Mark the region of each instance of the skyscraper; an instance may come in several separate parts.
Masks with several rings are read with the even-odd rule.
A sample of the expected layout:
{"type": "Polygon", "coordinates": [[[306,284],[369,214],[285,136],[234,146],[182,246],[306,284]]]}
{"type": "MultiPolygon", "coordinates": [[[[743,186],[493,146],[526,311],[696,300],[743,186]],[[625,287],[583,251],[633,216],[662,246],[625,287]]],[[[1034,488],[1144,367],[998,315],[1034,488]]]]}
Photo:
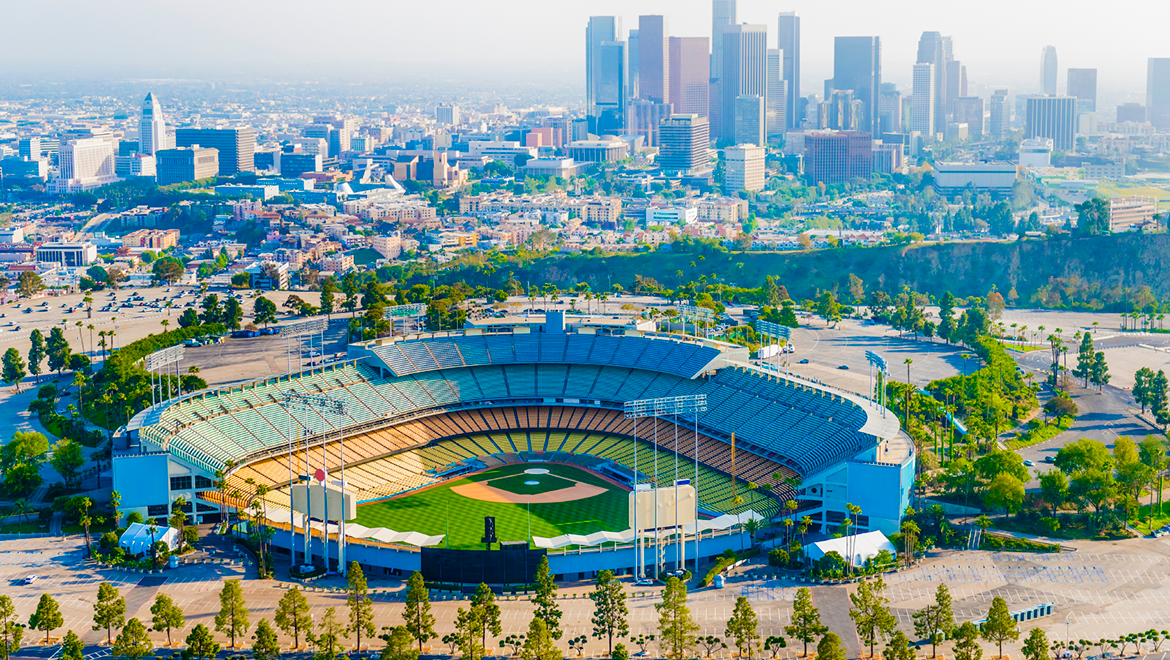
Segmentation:
{"type": "Polygon", "coordinates": [[[670,173],[691,174],[709,170],[709,140],[707,119],[693,114],[675,114],[660,124],[659,131],[660,146],[658,161],[663,170],[670,173]]]}
{"type": "Polygon", "coordinates": [[[1049,45],[1043,49],[1041,58],[1040,73],[1041,90],[1044,95],[1056,95],[1057,91],[1057,85],[1058,67],[1056,47],[1049,45]]]}
{"type": "Polygon", "coordinates": [[[766,120],[765,97],[754,94],[747,94],[736,97],[734,107],[734,135],[731,140],[736,144],[746,144],[761,145],[766,143],[766,120]]]}
{"type": "Polygon", "coordinates": [[[599,133],[598,122],[603,115],[608,115],[612,121],[615,111],[619,120],[617,127],[625,126],[620,120],[627,104],[626,91],[626,57],[624,45],[616,49],[613,44],[621,42],[621,18],[613,16],[592,16],[589,20],[586,32],[586,64],[587,72],[586,107],[590,133],[599,133]]]}
{"type": "Polygon", "coordinates": [[[897,90],[894,83],[882,83],[879,93],[878,108],[879,120],[882,134],[902,132],[902,114],[901,110],[902,102],[901,95],[897,90]]]}
{"type": "Polygon", "coordinates": [[[723,27],[737,23],[737,0],[712,0],[712,29],[710,63],[710,76],[712,80],[718,80],[722,74],[723,68],[723,27]]]}
{"type": "Polygon", "coordinates": [[[1096,109],[1097,69],[1081,68],[1068,68],[1067,73],[1067,94],[1078,99],[1078,109],[1093,113],[1096,109]]]}
{"type": "Polygon", "coordinates": [[[869,179],[873,171],[873,141],[869,132],[853,131],[840,131],[828,133],[820,133],[814,132],[805,134],[805,154],[806,174],[813,182],[823,182],[827,184],[847,182],[855,178],[869,179]]]}
{"type": "Polygon", "coordinates": [[[766,179],[765,161],[766,157],[766,151],[765,147],[749,144],[743,144],[724,149],[725,174],[724,181],[724,194],[733,194],[742,190],[756,191],[764,189],[766,179]]]}
{"type": "Polygon", "coordinates": [[[778,49],[767,49],[767,83],[766,136],[769,141],[783,137],[788,126],[786,115],[788,99],[785,80],[783,78],[783,68],[784,52],[778,49]]]}
{"type": "Polygon", "coordinates": [[[669,38],[667,18],[661,15],[644,15],[639,17],[638,39],[639,43],[638,72],[638,98],[649,100],[658,103],[668,103],[670,98],[669,81],[669,38]]]}
{"type": "Polygon", "coordinates": [[[803,113],[800,111],[799,102],[801,98],[800,81],[800,17],[794,12],[779,13],[778,22],[778,32],[777,49],[783,53],[782,74],[786,89],[786,100],[785,115],[788,128],[795,128],[801,123],[803,113]]]}
{"type": "Polygon", "coordinates": [[[630,29],[626,41],[627,67],[626,79],[627,83],[627,96],[630,100],[640,98],[639,93],[639,64],[640,46],[639,31],[636,29],[630,29]]]}
{"type": "Polygon", "coordinates": [[[861,124],[867,132],[874,133],[879,129],[877,118],[877,98],[881,82],[881,54],[880,37],[873,36],[835,37],[833,87],[838,90],[853,90],[854,98],[863,102],[862,120],[861,124]]]}
{"type": "Polygon", "coordinates": [[[1008,89],[995,90],[990,100],[989,108],[988,137],[995,140],[1003,139],[1010,133],[1010,107],[1008,99],[1008,89]]]}
{"type": "Polygon", "coordinates": [[[949,37],[943,37],[938,31],[925,31],[919,41],[916,64],[932,64],[931,79],[932,88],[931,95],[933,106],[930,112],[930,124],[924,124],[921,120],[926,114],[919,107],[917,98],[920,94],[918,83],[919,75],[924,75],[916,65],[914,69],[914,110],[912,114],[912,130],[931,136],[944,132],[946,123],[949,63],[951,59],[951,43],[949,37]]]}
{"type": "Polygon", "coordinates": [[[674,106],[674,113],[707,116],[709,109],[708,97],[710,76],[709,41],[708,37],[671,37],[669,41],[670,55],[669,69],[670,79],[670,103],[674,106]]]}
{"type": "Polygon", "coordinates": [[[160,105],[151,92],[144,98],[139,126],[139,153],[153,155],[158,151],[168,148],[166,137],[166,129],[160,105]]]}
{"type": "Polygon", "coordinates": [[[1027,99],[1026,114],[1025,139],[1048,138],[1053,139],[1053,149],[1071,151],[1075,146],[1076,120],[1076,99],[1070,96],[1044,96],[1027,99]]]}
{"type": "Polygon", "coordinates": [[[938,107],[936,95],[938,89],[936,77],[937,69],[935,63],[921,63],[913,65],[913,86],[910,117],[910,130],[921,134],[927,142],[933,142],[938,132],[938,124],[935,113],[938,107]]]}
{"type": "MultiPolygon", "coordinates": [[[[645,146],[657,147],[660,145],[659,136],[659,124],[672,115],[672,106],[668,103],[659,103],[644,99],[638,99],[630,102],[626,115],[627,124],[626,129],[627,134],[645,136],[645,146]]],[[[703,60],[705,64],[707,60],[705,56],[703,60]]]]}
{"type": "Polygon", "coordinates": [[[725,140],[735,140],[736,101],[740,96],[755,95],[767,102],[767,75],[766,38],[767,30],[766,25],[738,24],[724,27],[723,38],[723,69],[720,82],[722,98],[721,127],[718,137],[725,140]]]}
{"type": "Polygon", "coordinates": [[[176,131],[176,147],[191,147],[196,145],[218,149],[218,173],[226,176],[254,170],[255,130],[249,126],[219,129],[181,128],[176,131]]]}
{"type": "MultiPolygon", "coordinates": [[[[948,119],[953,113],[956,100],[967,95],[966,67],[956,60],[951,59],[947,61],[944,111],[948,119]]],[[[948,43],[951,38],[947,37],[948,43]]]]}
{"type": "Polygon", "coordinates": [[[1165,130],[1170,128],[1170,58],[1148,58],[1146,114],[1148,120],[1157,128],[1165,130]]]}

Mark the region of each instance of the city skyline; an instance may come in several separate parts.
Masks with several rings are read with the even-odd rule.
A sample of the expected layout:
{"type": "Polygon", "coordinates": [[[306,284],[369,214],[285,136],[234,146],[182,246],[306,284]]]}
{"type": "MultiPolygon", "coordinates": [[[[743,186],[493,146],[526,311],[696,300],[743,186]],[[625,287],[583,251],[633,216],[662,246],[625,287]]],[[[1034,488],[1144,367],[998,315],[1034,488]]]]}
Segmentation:
{"type": "MultiPolygon", "coordinates": [[[[50,16],[48,8],[31,3],[10,9],[12,24],[55,24],[54,48],[45,49],[33,30],[9,34],[9,68],[0,75],[11,80],[46,72],[72,77],[103,71],[112,76],[269,74],[275,77],[309,73],[339,62],[371,64],[369,75],[394,75],[397,70],[378,70],[377,65],[402,64],[402,73],[417,67],[463,64],[469,72],[507,62],[514,72],[541,70],[571,75],[574,84],[583,85],[584,49],[574,40],[568,48],[562,34],[575,32],[592,15],[621,15],[627,28],[636,28],[638,14],[661,14],[669,18],[672,37],[711,35],[711,3],[705,0],[668,3],[657,0],[566,2],[554,16],[541,13],[543,24],[516,22],[535,2],[520,0],[510,4],[518,11],[500,12],[459,0],[440,9],[423,6],[383,7],[353,0],[335,5],[339,16],[363,15],[349,26],[352,47],[309,54],[297,40],[284,37],[314,27],[309,4],[297,1],[276,5],[265,1],[241,7],[215,1],[192,7],[146,5],[133,12],[111,12],[103,7],[69,0],[50,16]],[[420,36],[435,37],[434,31],[394,31],[394,48],[385,48],[387,27],[413,23],[437,25],[447,32],[439,55],[420,36]],[[222,40],[225,45],[194,60],[189,55],[208,34],[222,40]],[[136,36],[133,41],[100,38],[125,20],[136,36]],[[186,26],[183,31],[133,30],[135,21],[186,26]],[[498,40],[494,35],[532,26],[522,39],[498,40]],[[215,18],[229,7],[242,20],[226,23],[215,18]],[[252,31],[256,24],[271,26],[271,30],[252,31]]],[[[1100,48],[1101,24],[1076,20],[1077,11],[1051,15],[1038,7],[993,2],[977,15],[957,20],[949,10],[924,2],[899,2],[898,16],[914,16],[913,20],[893,20],[889,11],[851,0],[828,7],[801,0],[780,4],[740,0],[736,20],[769,25],[769,43],[776,43],[776,14],[795,10],[802,18],[803,94],[831,75],[833,37],[868,33],[883,38],[884,78],[908,89],[921,31],[938,30],[963,44],[963,61],[969,68],[973,88],[1035,85],[1034,66],[1024,76],[1020,63],[1034,61],[1040,49],[1051,42],[1061,52],[1061,66],[1099,68],[1102,89],[1132,88],[1138,101],[1144,85],[1146,58],[1170,54],[1159,51],[1155,23],[1126,25],[1127,37],[1100,48]]]]}

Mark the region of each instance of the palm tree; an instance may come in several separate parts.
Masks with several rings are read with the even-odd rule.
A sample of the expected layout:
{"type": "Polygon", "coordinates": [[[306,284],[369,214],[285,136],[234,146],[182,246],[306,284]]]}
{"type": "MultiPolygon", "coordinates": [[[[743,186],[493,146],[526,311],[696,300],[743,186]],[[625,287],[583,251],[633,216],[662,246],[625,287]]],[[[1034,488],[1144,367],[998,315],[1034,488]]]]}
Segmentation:
{"type": "Polygon", "coordinates": [[[83,497],[79,500],[82,510],[82,514],[80,522],[84,528],[87,552],[87,556],[92,556],[92,550],[89,529],[91,522],[88,512],[89,507],[93,504],[89,497],[83,497]]]}
{"type": "Polygon", "coordinates": [[[81,345],[83,355],[86,352],[85,349],[84,339],[82,333],[83,322],[77,321],[75,324],[78,330],[79,336],[79,342],[81,345]]]}
{"type": "Polygon", "coordinates": [[[911,429],[910,416],[910,405],[914,389],[911,379],[910,366],[914,361],[910,358],[906,358],[903,363],[906,365],[907,371],[907,384],[905,408],[905,421],[908,435],[911,429]]]}
{"type": "Polygon", "coordinates": [[[34,510],[27,499],[22,498],[17,500],[13,504],[13,513],[16,515],[23,515],[25,522],[28,522],[28,514],[34,510]]]}

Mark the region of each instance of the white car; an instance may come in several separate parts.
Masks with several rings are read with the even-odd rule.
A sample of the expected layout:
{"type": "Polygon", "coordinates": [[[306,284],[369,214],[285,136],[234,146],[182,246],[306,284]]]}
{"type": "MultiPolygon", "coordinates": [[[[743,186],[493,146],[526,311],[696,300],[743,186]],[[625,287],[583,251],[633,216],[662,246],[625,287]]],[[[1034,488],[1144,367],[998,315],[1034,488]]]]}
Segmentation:
{"type": "Polygon", "coordinates": [[[39,576],[35,575],[31,575],[24,577],[20,584],[26,585],[30,585],[39,579],[39,576]]]}

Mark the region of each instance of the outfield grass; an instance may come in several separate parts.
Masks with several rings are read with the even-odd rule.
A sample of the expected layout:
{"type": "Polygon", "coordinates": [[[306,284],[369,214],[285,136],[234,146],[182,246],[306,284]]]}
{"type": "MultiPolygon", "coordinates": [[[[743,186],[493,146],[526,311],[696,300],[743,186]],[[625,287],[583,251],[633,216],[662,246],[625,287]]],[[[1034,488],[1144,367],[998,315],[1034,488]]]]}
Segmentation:
{"type": "Polygon", "coordinates": [[[531,463],[505,466],[475,474],[395,499],[358,506],[357,523],[369,527],[383,527],[397,531],[414,531],[430,535],[447,534],[451,548],[482,549],[483,517],[496,517],[497,538],[501,541],[523,541],[528,539],[529,510],[532,536],[552,537],[568,533],[589,534],[598,531],[620,531],[628,529],[628,497],[625,490],[588,471],[572,466],[556,464],[531,463]],[[508,485],[505,489],[518,494],[534,494],[569,486],[572,480],[607,488],[605,493],[586,499],[561,503],[522,505],[481,501],[458,495],[450,490],[456,486],[504,478],[506,481],[493,481],[492,486],[508,485]],[[549,469],[549,475],[525,475],[523,470],[535,467],[549,469]],[[524,481],[541,481],[540,486],[525,486],[524,481]]]}

